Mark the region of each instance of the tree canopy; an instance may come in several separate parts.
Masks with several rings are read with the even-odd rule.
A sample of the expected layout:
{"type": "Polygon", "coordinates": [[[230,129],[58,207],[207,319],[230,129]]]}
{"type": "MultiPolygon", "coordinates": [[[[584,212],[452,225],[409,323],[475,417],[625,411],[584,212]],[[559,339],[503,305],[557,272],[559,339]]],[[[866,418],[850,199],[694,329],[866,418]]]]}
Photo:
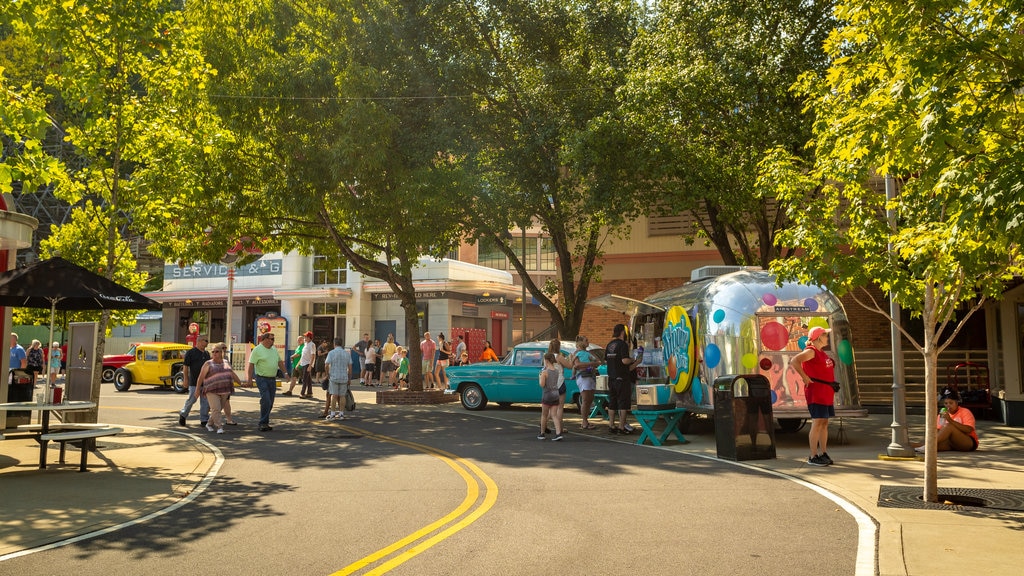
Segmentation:
{"type": "Polygon", "coordinates": [[[755,186],[759,164],[769,151],[779,146],[798,158],[809,159],[812,115],[804,110],[804,100],[789,89],[802,73],[823,71],[829,60],[821,45],[834,24],[831,14],[832,2],[808,2],[801,0],[775,0],[753,3],[740,0],[660,1],[652,24],[636,40],[629,61],[627,83],[620,92],[626,128],[639,139],[636,145],[643,149],[633,181],[622,184],[648,196],[654,213],[690,213],[697,226],[686,236],[690,242],[700,236],[715,246],[726,264],[766,265],[778,256],[787,254],[787,246],[777,242],[779,232],[789,224],[775,194],[763,194],[755,186]]]}
{"type": "MultiPolygon", "coordinates": [[[[180,259],[214,261],[241,236],[257,239],[261,249],[326,255],[365,275],[384,280],[402,300],[410,342],[420,338],[412,273],[423,255],[440,258],[457,246],[463,229],[457,199],[466,185],[464,155],[457,150],[460,101],[445,97],[436,63],[428,59],[422,37],[429,4],[316,0],[284,4],[265,0],[214,2],[187,8],[209,65],[218,73],[210,81],[206,95],[225,131],[222,143],[207,147],[194,197],[178,198],[174,219],[177,229],[160,236],[162,249],[180,259]]],[[[419,384],[418,347],[411,347],[413,384],[419,384]]]]}
{"type": "Polygon", "coordinates": [[[444,71],[451,94],[473,103],[465,120],[464,146],[479,181],[471,195],[460,203],[474,236],[487,239],[504,253],[534,298],[547,310],[560,337],[571,338],[578,334],[590,283],[600,276],[600,257],[608,238],[629,233],[627,224],[643,212],[644,200],[617,188],[625,174],[616,172],[619,162],[608,163],[629,152],[622,131],[616,127],[616,92],[625,80],[626,59],[643,13],[639,4],[630,0],[549,0],[537,1],[516,0],[497,2],[454,2],[437,6],[430,24],[431,57],[444,71]],[[558,260],[556,290],[533,282],[518,238],[508,231],[535,227],[547,233],[558,260]]]}
{"type": "MultiPolygon", "coordinates": [[[[82,242],[84,264],[112,279],[121,265],[132,267],[126,274],[134,274],[134,261],[123,257],[123,231],[130,226],[144,235],[149,229],[166,227],[174,200],[186,187],[180,176],[196,143],[178,128],[196,125],[192,110],[178,106],[200,90],[209,72],[198,53],[179,38],[188,34],[180,12],[181,3],[168,0],[103,0],[95,2],[22,0],[3,4],[2,12],[6,45],[23,47],[20,52],[7,52],[24,83],[5,88],[32,111],[19,120],[40,130],[44,117],[50,135],[74,151],[69,155],[48,153],[52,158],[41,158],[31,143],[42,136],[29,130],[18,131],[22,124],[4,121],[3,132],[12,142],[18,142],[49,170],[28,170],[18,156],[13,165],[21,176],[22,193],[34,193],[40,185],[55,185],[54,195],[81,210],[62,238],[53,239],[56,246],[67,240],[82,242]],[[75,163],[57,164],[56,158],[74,155],[75,163]],[[41,75],[26,64],[41,64],[41,75]],[[51,175],[62,167],[64,174],[59,177],[51,175]],[[94,217],[94,222],[83,222],[82,216],[94,217]]],[[[101,313],[95,361],[101,362],[110,312],[101,313]]],[[[99,369],[92,384],[92,399],[99,399],[99,369]]],[[[95,409],[83,417],[95,421],[95,409]]]]}

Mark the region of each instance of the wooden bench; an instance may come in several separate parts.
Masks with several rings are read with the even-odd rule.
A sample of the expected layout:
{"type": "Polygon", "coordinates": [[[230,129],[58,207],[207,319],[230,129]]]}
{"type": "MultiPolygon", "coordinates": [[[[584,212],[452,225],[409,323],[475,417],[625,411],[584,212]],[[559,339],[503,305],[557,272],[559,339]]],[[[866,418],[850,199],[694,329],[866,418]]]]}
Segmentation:
{"type": "MultiPolygon", "coordinates": [[[[81,447],[80,472],[87,472],[87,462],[88,452],[95,449],[95,438],[115,435],[124,431],[121,428],[105,427],[44,434],[40,438],[41,442],[55,441],[59,442],[61,447],[59,461],[61,464],[65,463],[65,450],[67,442],[77,440],[83,440],[81,447]]],[[[43,466],[45,469],[45,462],[43,466]]]]}

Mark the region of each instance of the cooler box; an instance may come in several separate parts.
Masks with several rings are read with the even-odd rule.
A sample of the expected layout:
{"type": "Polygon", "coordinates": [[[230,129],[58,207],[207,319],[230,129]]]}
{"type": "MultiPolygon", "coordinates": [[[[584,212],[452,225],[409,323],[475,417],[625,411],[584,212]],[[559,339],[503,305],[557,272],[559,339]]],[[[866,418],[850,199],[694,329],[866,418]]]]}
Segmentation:
{"type": "Polygon", "coordinates": [[[607,393],[608,389],[608,375],[596,375],[596,392],[601,393],[607,393]]]}
{"type": "Polygon", "coordinates": [[[650,385],[636,385],[636,398],[637,410],[663,410],[676,408],[676,403],[671,399],[672,389],[672,385],[662,384],[654,384],[650,385]]]}

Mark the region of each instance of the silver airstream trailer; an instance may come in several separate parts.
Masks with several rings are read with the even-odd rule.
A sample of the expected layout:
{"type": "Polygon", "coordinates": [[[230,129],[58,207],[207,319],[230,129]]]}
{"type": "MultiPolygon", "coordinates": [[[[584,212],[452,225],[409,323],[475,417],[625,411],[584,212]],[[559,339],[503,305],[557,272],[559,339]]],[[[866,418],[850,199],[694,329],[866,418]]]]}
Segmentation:
{"type": "Polygon", "coordinates": [[[639,371],[638,384],[668,384],[677,403],[699,413],[714,410],[712,385],[719,376],[761,373],[771,383],[773,412],[783,430],[796,430],[808,415],[802,379],[791,366],[791,359],[805,347],[809,328],[821,326],[832,330],[828,352],[835,362],[835,375],[840,387],[835,398],[837,416],[864,416],[868,413],[860,405],[848,318],[838,298],[824,288],[791,282],[778,285],[774,276],[762,269],[741,269],[696,281],[652,295],[642,301],[611,295],[591,299],[588,304],[621,311],[631,316],[631,336],[644,350],[644,360],[639,371]]]}

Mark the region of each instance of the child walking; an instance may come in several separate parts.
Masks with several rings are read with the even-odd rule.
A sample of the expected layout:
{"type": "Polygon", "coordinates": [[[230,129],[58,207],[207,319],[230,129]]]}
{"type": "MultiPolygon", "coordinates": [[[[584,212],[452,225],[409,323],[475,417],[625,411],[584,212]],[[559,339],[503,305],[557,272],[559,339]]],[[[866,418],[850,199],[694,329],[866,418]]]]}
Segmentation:
{"type": "Polygon", "coordinates": [[[546,440],[545,432],[549,417],[554,422],[555,434],[551,441],[559,441],[563,440],[562,420],[558,408],[560,403],[559,382],[562,370],[556,359],[555,354],[549,352],[544,355],[544,367],[539,376],[539,384],[543,390],[541,399],[542,409],[540,429],[537,439],[546,440]]]}
{"type": "Polygon", "coordinates": [[[399,346],[398,349],[399,360],[396,372],[396,377],[395,388],[408,387],[409,362],[407,355],[407,350],[403,347],[399,346]]]}

